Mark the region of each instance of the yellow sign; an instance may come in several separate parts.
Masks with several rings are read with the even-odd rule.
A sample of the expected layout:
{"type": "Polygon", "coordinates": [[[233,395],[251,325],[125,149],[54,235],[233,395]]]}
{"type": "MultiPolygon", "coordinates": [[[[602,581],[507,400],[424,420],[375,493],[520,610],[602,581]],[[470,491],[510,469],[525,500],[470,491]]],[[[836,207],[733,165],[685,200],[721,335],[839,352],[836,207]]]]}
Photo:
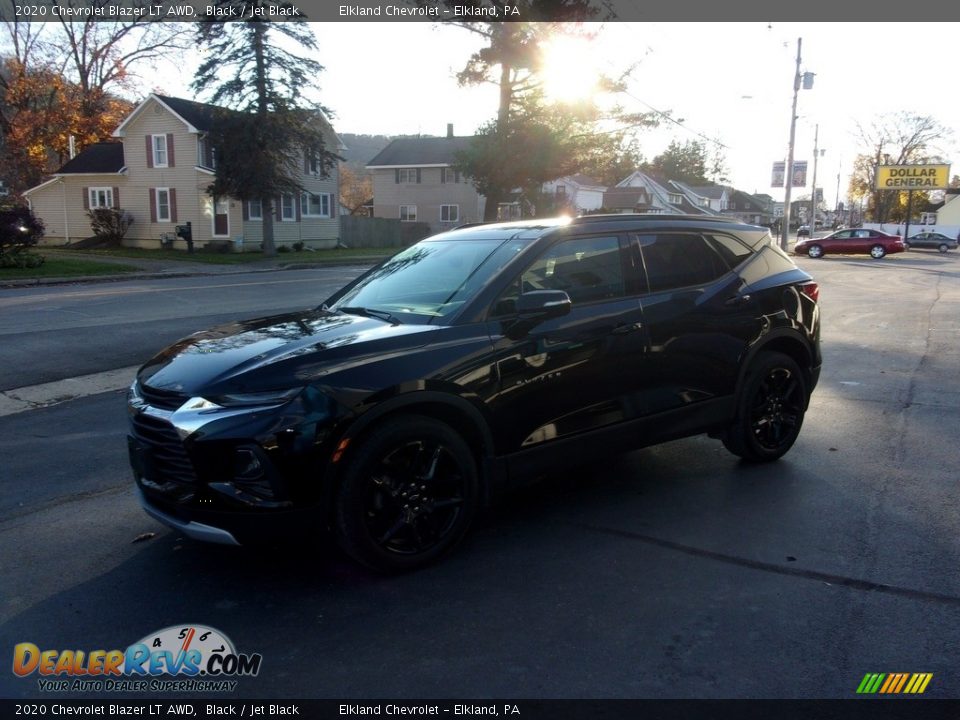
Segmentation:
{"type": "Polygon", "coordinates": [[[945,189],[949,187],[949,165],[894,165],[896,166],[878,166],[876,185],[877,190],[924,190],[945,189]]]}

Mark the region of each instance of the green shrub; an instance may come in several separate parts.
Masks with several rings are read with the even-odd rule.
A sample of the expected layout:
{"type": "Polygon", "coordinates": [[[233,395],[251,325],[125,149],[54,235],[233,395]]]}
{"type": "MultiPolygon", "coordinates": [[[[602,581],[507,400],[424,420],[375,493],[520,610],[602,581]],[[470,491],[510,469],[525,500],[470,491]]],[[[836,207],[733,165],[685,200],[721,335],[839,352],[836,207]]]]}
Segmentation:
{"type": "Polygon", "coordinates": [[[16,206],[0,210],[0,267],[9,268],[30,268],[40,266],[44,261],[44,257],[28,251],[44,236],[44,224],[39,218],[35,217],[30,209],[24,206],[16,206]]]}
{"type": "Polygon", "coordinates": [[[91,227],[95,236],[105,242],[119,246],[127,231],[134,221],[132,215],[122,209],[106,208],[93,208],[87,214],[91,221],[91,227]]]}

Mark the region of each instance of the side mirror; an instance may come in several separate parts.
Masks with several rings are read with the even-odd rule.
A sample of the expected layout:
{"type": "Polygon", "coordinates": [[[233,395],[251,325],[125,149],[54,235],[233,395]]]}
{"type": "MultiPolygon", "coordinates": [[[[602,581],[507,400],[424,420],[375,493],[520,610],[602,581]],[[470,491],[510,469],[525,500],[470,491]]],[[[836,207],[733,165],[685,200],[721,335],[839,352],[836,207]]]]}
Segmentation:
{"type": "Polygon", "coordinates": [[[522,319],[536,319],[540,320],[562,316],[568,314],[571,308],[571,301],[567,293],[561,290],[537,290],[521,294],[516,302],[516,312],[522,319]]]}

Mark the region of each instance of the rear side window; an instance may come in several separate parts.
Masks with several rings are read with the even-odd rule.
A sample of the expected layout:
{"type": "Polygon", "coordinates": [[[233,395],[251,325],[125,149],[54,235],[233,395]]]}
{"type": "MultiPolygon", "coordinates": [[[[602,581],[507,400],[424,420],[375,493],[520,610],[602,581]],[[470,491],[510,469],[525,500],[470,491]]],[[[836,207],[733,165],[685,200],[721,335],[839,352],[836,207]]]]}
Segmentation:
{"type": "Polygon", "coordinates": [[[713,235],[707,237],[712,246],[724,260],[730,269],[735,268],[747,259],[753,254],[750,248],[735,238],[724,235],[713,235]]]}
{"type": "Polygon", "coordinates": [[[698,234],[678,233],[662,233],[638,236],[650,293],[697,285],[707,284],[727,273],[730,268],[706,237],[698,234]]]}

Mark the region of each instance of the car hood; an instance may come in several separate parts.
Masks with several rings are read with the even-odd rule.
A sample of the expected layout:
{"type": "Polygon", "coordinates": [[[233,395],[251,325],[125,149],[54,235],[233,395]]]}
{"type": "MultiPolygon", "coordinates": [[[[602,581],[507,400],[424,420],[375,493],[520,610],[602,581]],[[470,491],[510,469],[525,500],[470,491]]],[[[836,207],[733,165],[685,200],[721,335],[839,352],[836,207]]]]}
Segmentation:
{"type": "Polygon", "coordinates": [[[320,310],[312,310],[226,324],[188,336],[160,352],[140,369],[137,380],[156,390],[190,396],[208,392],[252,392],[284,388],[299,383],[305,384],[328,371],[330,366],[363,362],[374,356],[422,346],[437,328],[429,325],[393,324],[380,319],[320,310]]]}

